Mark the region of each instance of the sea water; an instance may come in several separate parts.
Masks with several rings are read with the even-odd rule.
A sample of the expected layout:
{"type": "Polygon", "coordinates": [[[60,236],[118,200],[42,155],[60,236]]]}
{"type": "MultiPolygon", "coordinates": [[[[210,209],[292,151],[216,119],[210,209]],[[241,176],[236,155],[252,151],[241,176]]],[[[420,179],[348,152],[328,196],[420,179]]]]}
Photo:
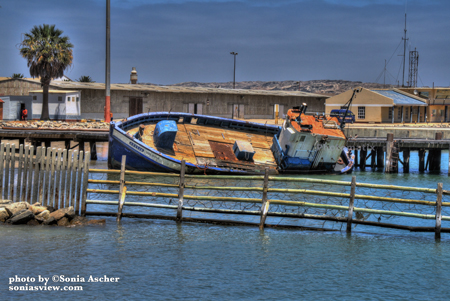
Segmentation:
{"type": "MultiPolygon", "coordinates": [[[[434,241],[434,233],[412,233],[407,231],[370,227],[355,227],[350,235],[342,231],[320,231],[266,228],[263,232],[256,227],[215,225],[209,224],[123,218],[119,224],[112,218],[106,218],[106,225],[69,228],[54,227],[0,226],[1,258],[0,299],[40,300],[46,298],[61,300],[78,298],[84,300],[316,300],[446,300],[450,294],[450,234],[443,233],[441,241],[434,241]]],[[[417,172],[414,151],[411,156],[411,174],[387,174],[372,171],[368,167],[366,172],[355,171],[352,175],[336,176],[313,176],[321,179],[348,180],[355,174],[358,182],[364,182],[435,188],[438,182],[444,183],[444,189],[449,189],[447,171],[448,153],[442,153],[442,174],[421,174],[417,172]]],[[[96,167],[105,167],[105,162],[98,161],[96,167]]],[[[420,220],[410,225],[424,225],[420,220]]],[[[323,228],[341,229],[327,225],[323,228]]],[[[274,222],[269,216],[267,223],[274,222]]],[[[434,225],[432,220],[426,225],[434,225]]]]}

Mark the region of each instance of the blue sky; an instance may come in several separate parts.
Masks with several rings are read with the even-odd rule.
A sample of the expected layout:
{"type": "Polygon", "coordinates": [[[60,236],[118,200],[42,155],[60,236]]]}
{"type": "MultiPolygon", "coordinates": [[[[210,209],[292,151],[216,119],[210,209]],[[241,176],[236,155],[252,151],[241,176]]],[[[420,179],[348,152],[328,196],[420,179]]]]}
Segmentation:
{"type": "MultiPolygon", "coordinates": [[[[405,7],[408,13],[408,47],[415,48],[419,51],[419,86],[449,86],[450,46],[449,30],[450,26],[450,1],[440,0],[411,0],[406,4],[404,0],[235,0],[198,1],[175,0],[111,0],[111,82],[116,83],[128,83],[131,67],[136,67],[140,82],[168,84],[190,81],[207,82],[227,82],[233,79],[233,57],[229,52],[238,51],[236,81],[257,80],[293,80],[338,79],[368,82],[383,82],[384,61],[389,60],[387,82],[402,81],[401,66],[403,47],[399,46],[403,34],[405,7]]],[[[82,0],[72,1],[50,0],[0,0],[0,76],[10,76],[14,73],[29,74],[25,59],[20,57],[18,47],[22,34],[39,24],[54,24],[68,36],[74,45],[74,64],[66,73],[69,78],[76,79],[83,75],[88,75],[98,82],[104,82],[105,22],[105,0],[82,0]]]]}

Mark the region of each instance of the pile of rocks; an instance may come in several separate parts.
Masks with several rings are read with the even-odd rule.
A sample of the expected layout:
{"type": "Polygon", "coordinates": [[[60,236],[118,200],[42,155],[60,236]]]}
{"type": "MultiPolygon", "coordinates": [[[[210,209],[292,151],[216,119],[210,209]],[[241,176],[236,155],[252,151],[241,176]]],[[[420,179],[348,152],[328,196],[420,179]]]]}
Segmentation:
{"type": "Polygon", "coordinates": [[[77,122],[55,121],[2,121],[0,124],[1,127],[16,128],[22,128],[45,129],[82,129],[101,130],[105,130],[109,129],[109,123],[103,122],[91,122],[87,121],[77,122]]]}
{"type": "Polygon", "coordinates": [[[79,226],[91,224],[104,224],[106,220],[87,220],[85,217],[77,216],[73,206],[57,210],[50,206],[42,206],[39,202],[32,205],[26,202],[22,202],[12,203],[8,200],[0,200],[0,221],[7,224],[18,225],[16,224],[39,225],[75,226],[79,226]]]}

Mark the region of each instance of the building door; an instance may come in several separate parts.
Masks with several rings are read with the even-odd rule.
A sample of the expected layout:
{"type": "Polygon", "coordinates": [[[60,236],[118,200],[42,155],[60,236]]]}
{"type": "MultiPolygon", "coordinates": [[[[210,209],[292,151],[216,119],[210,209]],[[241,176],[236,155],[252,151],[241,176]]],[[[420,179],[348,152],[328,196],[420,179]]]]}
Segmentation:
{"type": "Polygon", "coordinates": [[[234,104],[233,107],[232,118],[234,119],[238,119],[239,117],[239,106],[238,104],[234,104]]]}
{"type": "Polygon", "coordinates": [[[0,120],[3,120],[3,102],[1,102],[0,105],[0,120]]]}
{"type": "Polygon", "coordinates": [[[132,116],[143,113],[143,98],[139,97],[130,97],[129,102],[129,116],[132,116]]]}

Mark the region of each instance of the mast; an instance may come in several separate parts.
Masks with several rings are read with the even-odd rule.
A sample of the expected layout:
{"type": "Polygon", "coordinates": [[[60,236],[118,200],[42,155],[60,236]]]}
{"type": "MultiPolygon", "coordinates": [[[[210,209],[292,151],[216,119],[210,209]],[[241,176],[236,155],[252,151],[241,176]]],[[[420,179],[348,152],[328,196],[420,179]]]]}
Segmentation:
{"type": "Polygon", "coordinates": [[[404,35],[406,35],[402,39],[404,42],[404,51],[403,55],[404,59],[403,64],[403,72],[402,83],[402,87],[404,87],[405,68],[406,60],[406,42],[408,39],[406,38],[407,34],[407,30],[406,26],[407,14],[405,10],[405,22],[404,35]]]}

